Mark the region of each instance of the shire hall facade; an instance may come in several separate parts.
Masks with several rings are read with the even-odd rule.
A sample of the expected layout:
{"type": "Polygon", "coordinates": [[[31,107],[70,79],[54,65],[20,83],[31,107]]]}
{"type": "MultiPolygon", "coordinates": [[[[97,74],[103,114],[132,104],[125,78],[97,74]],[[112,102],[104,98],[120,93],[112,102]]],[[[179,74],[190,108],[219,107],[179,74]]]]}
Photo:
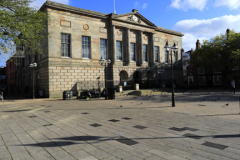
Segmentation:
{"type": "Polygon", "coordinates": [[[30,92],[32,89],[32,81],[34,81],[35,94],[42,90],[46,97],[62,97],[63,91],[71,89],[75,95],[77,90],[105,88],[105,77],[107,82],[107,87],[113,87],[117,88],[120,84],[125,89],[130,89],[137,82],[140,88],[156,87],[154,88],[171,86],[171,63],[170,54],[165,51],[164,47],[167,41],[171,47],[175,43],[178,47],[178,51],[173,56],[174,81],[177,86],[182,84],[182,60],[181,56],[182,42],[182,33],[158,27],[144,17],[134,9],[132,12],[124,14],[106,14],[82,9],[49,1],[46,1],[40,9],[47,13],[50,19],[47,25],[47,30],[50,35],[48,38],[46,47],[48,51],[43,55],[25,55],[24,66],[19,77],[19,81],[22,85],[22,90],[27,87],[30,92]],[[99,61],[101,58],[106,60],[110,59],[112,63],[100,65],[99,61]],[[34,75],[32,79],[32,69],[28,64],[36,62],[37,66],[34,70],[34,75]]]}

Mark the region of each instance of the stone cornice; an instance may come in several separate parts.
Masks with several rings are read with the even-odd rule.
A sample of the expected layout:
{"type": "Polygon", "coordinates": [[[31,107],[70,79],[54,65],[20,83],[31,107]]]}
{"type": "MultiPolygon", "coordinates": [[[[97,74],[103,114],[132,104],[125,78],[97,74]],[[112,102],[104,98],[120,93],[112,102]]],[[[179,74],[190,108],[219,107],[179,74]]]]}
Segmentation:
{"type": "Polygon", "coordinates": [[[158,27],[157,26],[155,30],[158,31],[171,34],[179,36],[182,36],[180,37],[184,36],[181,32],[173,31],[174,30],[169,30],[164,28],[158,27]]]}
{"type": "Polygon", "coordinates": [[[99,12],[88,10],[83,9],[67,5],[63,4],[50,1],[46,1],[42,6],[40,9],[40,10],[44,10],[45,7],[55,8],[56,9],[63,10],[76,13],[81,14],[92,16],[100,18],[108,18],[109,16],[110,15],[99,12]]]}
{"type": "Polygon", "coordinates": [[[110,13],[112,14],[106,14],[99,12],[88,10],[83,9],[67,5],[50,1],[46,1],[39,10],[43,10],[47,7],[65,11],[81,14],[89,16],[103,19],[107,19],[109,18],[112,20],[118,21],[143,27],[155,29],[155,31],[171,34],[178,36],[185,36],[181,33],[176,31],[170,30],[164,28],[158,27],[153,23],[151,22],[139,13],[137,12],[132,12],[124,14],[116,14],[110,13]],[[150,25],[145,25],[137,24],[133,22],[128,21],[119,19],[119,17],[126,16],[128,15],[137,15],[144,21],[150,25]]]}

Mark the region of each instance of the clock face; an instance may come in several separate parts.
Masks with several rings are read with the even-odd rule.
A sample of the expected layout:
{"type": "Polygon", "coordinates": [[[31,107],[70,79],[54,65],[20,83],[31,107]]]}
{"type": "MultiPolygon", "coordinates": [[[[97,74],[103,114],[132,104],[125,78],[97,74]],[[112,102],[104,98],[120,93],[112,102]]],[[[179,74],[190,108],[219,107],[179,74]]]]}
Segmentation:
{"type": "Polygon", "coordinates": [[[136,22],[138,19],[136,16],[133,16],[133,20],[136,22]]]}

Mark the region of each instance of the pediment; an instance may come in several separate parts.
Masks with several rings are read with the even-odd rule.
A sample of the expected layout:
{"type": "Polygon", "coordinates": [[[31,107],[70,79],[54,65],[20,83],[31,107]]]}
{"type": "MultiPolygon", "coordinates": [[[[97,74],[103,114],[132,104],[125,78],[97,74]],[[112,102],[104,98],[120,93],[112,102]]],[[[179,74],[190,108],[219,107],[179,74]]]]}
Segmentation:
{"type": "Polygon", "coordinates": [[[154,24],[148,20],[140,14],[137,12],[138,13],[131,12],[133,13],[130,13],[118,15],[113,18],[118,19],[119,19],[119,20],[133,23],[141,25],[149,26],[154,27],[156,27],[155,24],[154,24]]]}

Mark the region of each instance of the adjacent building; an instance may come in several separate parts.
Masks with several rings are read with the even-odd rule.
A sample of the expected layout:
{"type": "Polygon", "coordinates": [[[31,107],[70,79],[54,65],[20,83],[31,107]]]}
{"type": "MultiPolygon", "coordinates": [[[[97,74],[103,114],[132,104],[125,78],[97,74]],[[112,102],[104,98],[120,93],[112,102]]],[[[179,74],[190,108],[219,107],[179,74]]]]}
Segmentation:
{"type": "Polygon", "coordinates": [[[179,49],[173,56],[174,70],[174,80],[176,85],[182,85],[182,59],[181,54],[183,33],[162,28],[157,26],[142,15],[134,8],[132,12],[124,14],[106,14],[74,7],[49,1],[46,1],[43,5],[40,10],[45,11],[48,15],[50,19],[47,23],[46,31],[50,34],[45,45],[47,51],[44,55],[30,54],[25,51],[24,67],[21,68],[21,74],[19,78],[25,90],[32,91],[32,81],[34,81],[35,94],[43,90],[45,97],[61,97],[64,90],[72,90],[75,94],[77,90],[105,88],[105,77],[107,82],[107,87],[117,87],[121,85],[127,89],[129,89],[136,83],[140,84],[140,88],[155,87],[160,87],[162,83],[165,86],[171,86],[171,75],[170,54],[165,51],[164,47],[167,43],[172,46],[175,42],[179,49]],[[98,64],[101,58],[106,60],[110,59],[112,63],[104,65],[98,64]],[[37,66],[34,70],[28,66],[36,61],[37,66]]]}

